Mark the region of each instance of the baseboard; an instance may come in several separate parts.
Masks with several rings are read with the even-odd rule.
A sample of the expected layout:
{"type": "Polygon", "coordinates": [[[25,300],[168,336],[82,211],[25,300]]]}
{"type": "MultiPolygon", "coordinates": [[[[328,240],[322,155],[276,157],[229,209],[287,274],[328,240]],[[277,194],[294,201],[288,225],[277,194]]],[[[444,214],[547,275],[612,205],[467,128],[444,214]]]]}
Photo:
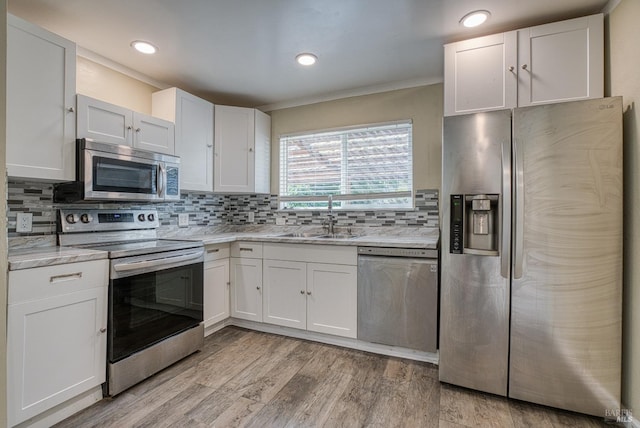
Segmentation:
{"type": "Polygon", "coordinates": [[[395,357],[402,358],[431,363],[437,365],[439,360],[439,354],[419,351],[405,348],[377,344],[351,338],[342,337],[296,329],[234,318],[230,318],[227,325],[231,325],[258,331],[298,338],[362,351],[395,357]]]}

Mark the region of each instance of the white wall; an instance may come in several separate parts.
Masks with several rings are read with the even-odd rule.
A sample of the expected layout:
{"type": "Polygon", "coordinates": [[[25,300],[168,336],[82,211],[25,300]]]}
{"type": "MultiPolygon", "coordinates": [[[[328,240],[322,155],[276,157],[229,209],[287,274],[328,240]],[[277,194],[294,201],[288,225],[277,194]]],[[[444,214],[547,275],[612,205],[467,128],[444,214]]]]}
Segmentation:
{"type": "MultiPolygon", "coordinates": [[[[0,24],[0,105],[0,109],[0,201],[6,201],[6,99],[6,42],[7,30],[6,26],[7,16],[7,0],[0,0],[0,14],[3,18],[0,24]]],[[[6,400],[7,387],[6,382],[6,353],[7,293],[7,275],[0,275],[0,427],[6,426],[7,421],[6,400]]],[[[7,272],[7,244],[6,203],[2,203],[0,207],[0,229],[3,234],[0,244],[0,272],[7,272]]]]}
{"type": "Polygon", "coordinates": [[[271,177],[271,192],[277,194],[279,190],[279,139],[280,135],[305,131],[319,130],[408,119],[413,120],[413,159],[414,163],[413,180],[414,189],[440,189],[441,175],[441,149],[443,106],[443,84],[434,84],[367,95],[351,97],[295,107],[271,111],[272,126],[271,177]]]}
{"type": "Polygon", "coordinates": [[[76,87],[77,93],[85,95],[127,108],[145,114],[151,114],[151,98],[152,93],[160,89],[90,60],[80,56],[77,57],[76,87]]]}
{"type": "Polygon", "coordinates": [[[624,123],[624,168],[625,172],[624,189],[625,196],[624,253],[623,334],[623,388],[622,395],[623,405],[632,410],[636,419],[640,419],[640,181],[640,158],[639,137],[640,115],[640,52],[638,45],[640,38],[640,27],[636,21],[640,16],[640,0],[621,0],[608,16],[607,65],[607,95],[621,95],[625,106],[624,123]]]}

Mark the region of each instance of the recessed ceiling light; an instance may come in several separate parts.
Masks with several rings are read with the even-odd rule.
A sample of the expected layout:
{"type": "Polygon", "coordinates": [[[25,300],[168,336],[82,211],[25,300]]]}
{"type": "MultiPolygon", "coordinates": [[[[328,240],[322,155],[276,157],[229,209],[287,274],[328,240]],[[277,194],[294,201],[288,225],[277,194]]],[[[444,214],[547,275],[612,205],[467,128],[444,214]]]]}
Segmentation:
{"type": "Polygon", "coordinates": [[[485,10],[476,10],[465,15],[459,22],[464,26],[470,28],[478,26],[482,24],[487,21],[490,16],[490,12],[485,10]]]}
{"type": "Polygon", "coordinates": [[[313,54],[309,53],[301,53],[296,56],[296,61],[301,65],[305,66],[309,66],[315,64],[317,60],[317,56],[313,54]]]}
{"type": "Polygon", "coordinates": [[[144,41],[137,40],[132,42],[131,41],[131,46],[138,51],[145,54],[153,54],[157,52],[159,50],[154,45],[148,42],[144,41]]]}

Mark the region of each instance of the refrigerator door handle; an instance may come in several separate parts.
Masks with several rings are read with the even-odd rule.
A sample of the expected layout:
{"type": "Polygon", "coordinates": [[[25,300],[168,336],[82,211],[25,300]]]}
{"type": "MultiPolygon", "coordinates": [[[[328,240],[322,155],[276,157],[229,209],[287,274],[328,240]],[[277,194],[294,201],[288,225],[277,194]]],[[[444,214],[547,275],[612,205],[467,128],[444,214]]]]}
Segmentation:
{"type": "Polygon", "coordinates": [[[501,229],[500,233],[501,237],[501,248],[500,250],[501,258],[500,262],[501,266],[501,276],[508,279],[510,274],[509,270],[510,266],[511,220],[511,155],[511,141],[504,141],[501,148],[501,160],[502,168],[501,185],[502,189],[501,214],[501,229]]]}
{"type": "Polygon", "coordinates": [[[523,246],[524,224],[524,194],[523,171],[524,162],[519,140],[514,137],[513,150],[514,180],[514,197],[513,220],[514,224],[513,253],[514,266],[513,267],[513,279],[520,279],[523,274],[523,246]]]}

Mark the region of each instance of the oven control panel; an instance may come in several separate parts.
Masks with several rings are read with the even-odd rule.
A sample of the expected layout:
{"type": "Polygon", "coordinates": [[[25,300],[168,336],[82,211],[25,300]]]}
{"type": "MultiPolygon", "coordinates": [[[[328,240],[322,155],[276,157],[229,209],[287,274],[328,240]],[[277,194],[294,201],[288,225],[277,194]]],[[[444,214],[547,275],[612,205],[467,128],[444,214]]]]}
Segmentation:
{"type": "Polygon", "coordinates": [[[105,231],[114,231],[144,229],[155,229],[159,227],[159,223],[157,210],[153,209],[123,210],[110,210],[88,209],[77,208],[79,209],[59,209],[58,224],[62,232],[82,232],[105,231]]]}

